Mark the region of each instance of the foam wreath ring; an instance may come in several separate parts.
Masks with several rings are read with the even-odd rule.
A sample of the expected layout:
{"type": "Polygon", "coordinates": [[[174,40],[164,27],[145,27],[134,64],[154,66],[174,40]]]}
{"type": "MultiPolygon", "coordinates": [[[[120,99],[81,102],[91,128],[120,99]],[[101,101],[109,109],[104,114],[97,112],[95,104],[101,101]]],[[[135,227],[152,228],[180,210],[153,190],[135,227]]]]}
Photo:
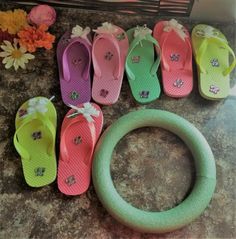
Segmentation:
{"type": "Polygon", "coordinates": [[[158,110],[146,109],[130,113],[120,118],[107,129],[99,140],[95,151],[93,165],[93,183],[97,194],[101,202],[108,212],[121,223],[137,231],[152,233],[163,233],[172,231],[180,228],[188,224],[198,217],[205,209],[208,205],[213,195],[216,183],[216,170],[214,158],[212,151],[205,138],[196,127],[183,118],[175,114],[166,111],[158,110]],[[179,136],[185,143],[190,150],[193,156],[196,169],[196,180],[190,194],[177,206],[169,210],[161,212],[151,212],[142,210],[134,207],[123,199],[118,193],[115,188],[111,177],[110,166],[113,151],[118,142],[128,133],[133,130],[142,127],[159,127],[167,130],[179,136]]]}

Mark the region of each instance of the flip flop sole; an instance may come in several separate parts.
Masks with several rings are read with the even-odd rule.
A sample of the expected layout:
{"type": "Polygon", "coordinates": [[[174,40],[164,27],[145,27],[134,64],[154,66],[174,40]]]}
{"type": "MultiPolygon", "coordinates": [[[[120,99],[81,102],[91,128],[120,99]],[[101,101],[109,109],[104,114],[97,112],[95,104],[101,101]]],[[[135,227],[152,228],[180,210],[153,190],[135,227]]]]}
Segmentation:
{"type": "MultiPolygon", "coordinates": [[[[223,72],[229,65],[229,52],[220,45],[212,43],[207,46],[207,51],[202,59],[202,64],[206,70],[206,73],[202,72],[198,64],[197,63],[198,75],[198,79],[199,91],[202,97],[211,100],[217,100],[225,98],[228,96],[230,88],[230,79],[229,75],[225,76],[224,77],[223,72]]],[[[203,24],[199,24],[193,29],[192,36],[193,47],[195,59],[197,58],[198,54],[198,50],[204,38],[200,38],[195,35],[197,31],[204,29],[209,26],[203,24]]],[[[226,40],[225,36],[219,31],[219,35],[221,38],[226,40]]]]}
{"type": "MultiPolygon", "coordinates": [[[[61,138],[64,137],[63,144],[61,140],[60,149],[60,154],[58,170],[58,187],[61,192],[67,195],[78,195],[84,193],[88,188],[90,184],[91,178],[91,168],[93,152],[96,142],[101,132],[103,123],[103,116],[100,108],[97,104],[92,104],[93,107],[97,109],[100,113],[98,117],[94,117],[94,123],[89,123],[81,115],[76,118],[67,118],[67,116],[72,114],[75,111],[72,109],[67,113],[62,124],[61,133],[61,138]],[[68,158],[66,159],[61,152],[63,151],[63,148],[66,148],[68,153],[68,158]],[[73,122],[71,125],[71,120],[73,122]]],[[[78,105],[79,109],[82,105],[78,105]]]]}
{"type": "Polygon", "coordinates": [[[61,38],[58,44],[57,49],[57,57],[59,72],[61,93],[64,104],[68,104],[77,105],[81,103],[89,102],[91,98],[91,83],[90,74],[88,74],[88,79],[84,78],[84,71],[86,70],[88,63],[90,66],[90,55],[88,52],[89,47],[85,47],[86,42],[82,39],[79,38],[75,39],[76,38],[70,39],[70,32],[66,32],[61,38]],[[68,68],[69,76],[66,76],[70,79],[65,79],[63,71],[63,64],[66,64],[67,64],[66,68],[68,68]],[[63,63],[63,56],[65,50],[67,51],[64,60],[65,62],[63,63]],[[66,48],[70,45],[69,49],[66,48]],[[70,44],[73,42],[72,46],[70,44]]]}
{"type": "MultiPolygon", "coordinates": [[[[151,76],[150,71],[154,61],[154,47],[152,43],[146,41],[142,41],[142,46],[138,46],[134,49],[126,60],[129,67],[135,76],[135,80],[131,78],[127,75],[132,94],[135,99],[138,103],[144,104],[149,103],[155,100],[159,97],[160,93],[160,85],[156,74],[151,76]]],[[[133,28],[127,31],[127,34],[130,44],[133,40],[133,35],[136,28],[133,28]]]]}
{"type": "Polygon", "coordinates": [[[23,127],[17,134],[17,139],[19,144],[26,150],[30,157],[29,159],[22,158],[22,162],[23,172],[25,179],[28,185],[32,187],[39,187],[47,185],[54,181],[56,177],[57,166],[56,163],[55,146],[53,142],[55,142],[56,132],[56,122],[57,118],[56,114],[56,110],[53,104],[47,98],[41,97],[35,97],[34,99],[38,100],[43,99],[47,102],[47,112],[43,115],[48,118],[54,127],[53,138],[47,127],[41,122],[37,118],[37,116],[31,115],[27,115],[29,107],[29,101],[27,101],[23,104],[22,104],[17,113],[16,120],[15,119],[16,131],[19,127],[23,127]],[[23,125],[28,116],[32,118],[27,124],[23,125]],[[52,154],[48,152],[50,146],[51,147],[50,152],[54,152],[52,154]]]}
{"type": "MultiPolygon", "coordinates": [[[[163,89],[165,94],[171,97],[175,98],[179,98],[188,96],[191,92],[193,88],[193,81],[192,62],[192,58],[190,58],[190,62],[191,68],[183,68],[183,64],[185,64],[186,56],[189,52],[189,45],[192,43],[186,43],[188,47],[183,47],[183,40],[176,34],[175,38],[173,37],[168,40],[168,47],[166,46],[163,50],[163,44],[167,36],[168,32],[163,31],[164,26],[167,21],[160,21],[155,25],[153,34],[155,39],[159,42],[162,50],[162,57],[161,64],[163,89]],[[166,70],[163,62],[163,58],[170,69],[166,70]]],[[[184,27],[185,34],[187,34],[187,39],[184,41],[190,41],[190,36],[188,30],[184,27]]]]}
{"type": "Polygon", "coordinates": [[[98,103],[105,105],[110,105],[116,103],[119,97],[123,79],[125,60],[128,50],[128,40],[125,32],[121,27],[115,26],[117,30],[113,35],[117,41],[120,51],[121,62],[120,69],[121,75],[120,73],[119,79],[114,79],[114,72],[117,67],[118,62],[118,57],[116,52],[115,47],[109,40],[104,39],[100,39],[98,43],[93,48],[93,55],[95,56],[100,68],[101,72],[101,77],[97,77],[95,72],[93,81],[92,92],[92,98],[98,103]]]}

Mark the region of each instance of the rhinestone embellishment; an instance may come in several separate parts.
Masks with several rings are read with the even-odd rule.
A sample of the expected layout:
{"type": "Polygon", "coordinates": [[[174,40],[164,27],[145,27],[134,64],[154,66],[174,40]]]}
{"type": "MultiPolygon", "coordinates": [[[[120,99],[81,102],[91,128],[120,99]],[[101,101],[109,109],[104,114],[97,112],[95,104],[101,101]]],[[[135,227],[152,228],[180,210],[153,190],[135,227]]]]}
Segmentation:
{"type": "Polygon", "coordinates": [[[33,132],[32,136],[33,140],[37,140],[42,138],[42,134],[41,131],[35,131],[37,132],[33,132]]]}
{"type": "Polygon", "coordinates": [[[70,98],[73,100],[75,100],[79,98],[79,95],[77,91],[72,91],[70,95],[70,98]]]}
{"type": "Polygon", "coordinates": [[[132,63],[139,63],[140,61],[140,56],[133,56],[132,59],[132,63]]]}
{"type": "Polygon", "coordinates": [[[101,96],[105,98],[106,98],[109,92],[108,90],[102,89],[101,88],[100,95],[101,96]]]}
{"type": "Polygon", "coordinates": [[[174,87],[181,88],[183,86],[184,82],[182,79],[176,79],[176,80],[173,84],[174,87]]]}
{"type": "Polygon", "coordinates": [[[170,55],[171,61],[174,61],[178,62],[179,60],[180,55],[178,54],[176,54],[174,53],[170,55]]]}
{"type": "Polygon", "coordinates": [[[27,114],[27,110],[25,109],[20,109],[18,113],[20,118],[26,115],[27,114]]]}
{"type": "Polygon", "coordinates": [[[118,41],[124,40],[125,38],[125,33],[124,32],[119,34],[116,36],[116,37],[118,41]]]}
{"type": "Polygon", "coordinates": [[[148,98],[149,96],[149,91],[142,91],[139,93],[140,97],[141,98],[148,98]]]}
{"type": "Polygon", "coordinates": [[[43,176],[45,171],[45,168],[43,167],[38,167],[37,169],[36,167],[34,171],[36,176],[43,176]]]}
{"type": "Polygon", "coordinates": [[[75,66],[80,64],[82,60],[80,59],[73,59],[72,62],[73,66],[74,64],[75,66]]]}
{"type": "Polygon", "coordinates": [[[105,55],[105,59],[109,61],[112,59],[113,55],[111,52],[107,52],[105,55]]]}
{"type": "Polygon", "coordinates": [[[65,181],[65,183],[69,186],[70,186],[76,183],[75,177],[76,176],[72,175],[68,177],[67,177],[65,181]]]}
{"type": "Polygon", "coordinates": [[[220,66],[217,58],[215,58],[211,60],[211,65],[214,67],[219,67],[220,66]]]}
{"type": "Polygon", "coordinates": [[[209,91],[210,92],[214,94],[217,94],[220,90],[220,88],[214,85],[211,85],[209,91]]]}
{"type": "Polygon", "coordinates": [[[82,139],[81,136],[76,136],[78,137],[75,137],[73,141],[75,145],[76,144],[77,145],[82,143],[82,139]]]}

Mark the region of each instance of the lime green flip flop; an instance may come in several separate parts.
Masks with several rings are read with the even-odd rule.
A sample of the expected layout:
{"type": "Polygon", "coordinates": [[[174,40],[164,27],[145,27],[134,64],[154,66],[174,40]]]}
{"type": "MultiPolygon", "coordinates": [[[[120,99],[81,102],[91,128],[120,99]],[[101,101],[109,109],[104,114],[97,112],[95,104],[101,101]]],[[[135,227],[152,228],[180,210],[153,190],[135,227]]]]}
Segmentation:
{"type": "Polygon", "coordinates": [[[35,97],[25,102],[19,109],[17,113],[15,121],[16,131],[14,137],[14,145],[17,151],[20,155],[22,160],[22,164],[24,176],[26,181],[29,186],[34,187],[40,187],[49,184],[55,180],[56,176],[56,162],[55,149],[56,127],[56,123],[57,119],[56,110],[54,106],[51,101],[46,98],[42,97],[35,97]]]}
{"type": "Polygon", "coordinates": [[[133,28],[127,31],[127,35],[129,40],[130,45],[127,57],[126,62],[125,68],[129,83],[133,96],[137,102],[144,104],[151,102],[155,100],[159,97],[160,93],[160,86],[159,81],[157,77],[157,72],[160,62],[160,54],[158,54],[157,58],[158,59],[154,60],[155,50],[154,45],[158,49],[160,49],[157,41],[151,36],[152,30],[151,30],[145,26],[143,27],[138,26],[135,28],[133,28]]]}
{"type": "Polygon", "coordinates": [[[204,98],[212,100],[222,99],[227,97],[229,93],[230,85],[230,72],[235,68],[236,62],[235,55],[233,51],[229,46],[226,37],[219,31],[211,26],[200,24],[195,26],[192,32],[192,38],[193,50],[196,61],[198,67],[199,81],[199,89],[200,93],[204,98]],[[233,63],[229,64],[229,52],[233,58],[233,63]]]}

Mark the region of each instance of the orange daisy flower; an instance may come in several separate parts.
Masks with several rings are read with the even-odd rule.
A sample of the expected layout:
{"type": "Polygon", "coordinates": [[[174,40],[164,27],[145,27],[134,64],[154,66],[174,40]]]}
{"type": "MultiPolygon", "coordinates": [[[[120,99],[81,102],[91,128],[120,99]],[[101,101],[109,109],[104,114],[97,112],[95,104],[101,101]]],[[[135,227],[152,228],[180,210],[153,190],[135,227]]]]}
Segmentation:
{"type": "Polygon", "coordinates": [[[33,26],[26,27],[18,33],[19,41],[20,46],[22,46],[26,48],[29,52],[35,52],[37,48],[42,48],[51,49],[52,47],[52,43],[56,42],[55,41],[55,36],[47,32],[48,28],[45,24],[41,25],[38,28],[33,26]]]}

